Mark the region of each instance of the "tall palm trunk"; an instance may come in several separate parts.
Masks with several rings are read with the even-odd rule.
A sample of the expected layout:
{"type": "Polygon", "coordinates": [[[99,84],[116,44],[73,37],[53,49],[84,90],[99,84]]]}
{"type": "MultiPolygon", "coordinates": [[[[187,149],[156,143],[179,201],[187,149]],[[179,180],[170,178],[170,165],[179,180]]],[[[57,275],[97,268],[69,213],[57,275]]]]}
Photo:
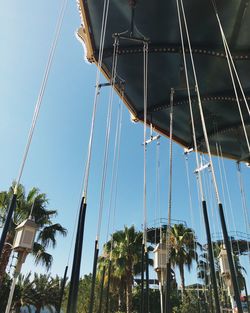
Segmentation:
{"type": "Polygon", "coordinates": [[[181,281],[183,293],[185,293],[185,285],[184,270],[184,266],[183,264],[179,264],[179,269],[181,281]]]}
{"type": "Polygon", "coordinates": [[[41,313],[42,307],[41,305],[36,305],[35,308],[36,312],[35,310],[36,313],[41,313]]]}
{"type": "Polygon", "coordinates": [[[21,305],[19,304],[15,306],[15,311],[16,313],[20,313],[21,309],[21,305]]]}
{"type": "Polygon", "coordinates": [[[0,259],[0,289],[3,282],[4,276],[5,275],[7,266],[9,262],[10,257],[12,250],[13,238],[14,237],[9,234],[8,234],[6,239],[6,243],[4,245],[1,258],[0,259]]]}
{"type": "Polygon", "coordinates": [[[127,272],[126,292],[126,311],[127,313],[131,313],[132,311],[132,292],[133,278],[132,269],[132,265],[131,263],[127,272]]]}
{"type": "Polygon", "coordinates": [[[127,284],[126,293],[126,311],[127,313],[131,313],[132,311],[132,287],[130,283],[127,284]]]}
{"type": "Polygon", "coordinates": [[[126,286],[126,282],[122,282],[119,289],[119,293],[118,306],[118,310],[120,311],[124,310],[122,309],[125,308],[126,304],[125,297],[126,291],[125,293],[126,286]]]}

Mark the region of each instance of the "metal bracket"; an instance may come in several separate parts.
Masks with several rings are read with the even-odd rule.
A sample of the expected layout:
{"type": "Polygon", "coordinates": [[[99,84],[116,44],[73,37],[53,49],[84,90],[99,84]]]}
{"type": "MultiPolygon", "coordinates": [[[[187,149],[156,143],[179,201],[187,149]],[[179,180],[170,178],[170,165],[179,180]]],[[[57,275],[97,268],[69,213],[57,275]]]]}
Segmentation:
{"type": "Polygon", "coordinates": [[[115,33],[111,36],[114,38],[123,39],[121,40],[126,40],[130,41],[135,42],[146,44],[147,44],[151,41],[148,38],[144,37],[140,38],[140,37],[133,36],[129,36],[125,35],[127,32],[127,31],[123,33],[115,33]]]}
{"type": "Polygon", "coordinates": [[[152,136],[152,134],[149,139],[145,141],[146,142],[142,145],[146,144],[145,145],[149,144],[154,141],[159,139],[161,136],[159,135],[152,136]]]}
{"type": "Polygon", "coordinates": [[[184,154],[187,155],[194,151],[194,148],[184,148],[184,154]]]}
{"type": "Polygon", "coordinates": [[[200,166],[199,168],[195,169],[194,173],[197,174],[197,173],[202,171],[208,168],[210,168],[211,165],[209,161],[208,163],[205,164],[200,166]]]}

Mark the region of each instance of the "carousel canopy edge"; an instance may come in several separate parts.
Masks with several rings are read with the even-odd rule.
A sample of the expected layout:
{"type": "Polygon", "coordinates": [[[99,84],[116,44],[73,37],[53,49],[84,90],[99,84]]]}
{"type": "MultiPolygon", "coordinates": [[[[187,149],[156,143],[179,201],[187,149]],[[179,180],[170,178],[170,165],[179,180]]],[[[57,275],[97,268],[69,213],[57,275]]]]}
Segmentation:
{"type": "MultiPolygon", "coordinates": [[[[240,161],[249,162],[249,152],[244,137],[244,131],[237,110],[236,101],[229,75],[226,71],[226,61],[222,45],[218,40],[219,35],[214,36],[217,41],[204,45],[202,34],[195,43],[193,51],[199,68],[198,75],[207,75],[201,82],[201,93],[208,131],[212,154],[217,155],[216,142],[220,142],[224,157],[240,161]],[[216,80],[210,77],[217,69],[216,80]]],[[[154,129],[165,136],[169,137],[169,96],[166,91],[172,84],[177,86],[181,84],[183,65],[181,64],[179,39],[175,39],[167,48],[164,42],[159,43],[159,39],[150,38],[149,51],[149,68],[151,63],[156,70],[149,70],[149,89],[148,124],[152,124],[154,129]],[[172,69],[172,65],[177,68],[177,72],[168,76],[156,73],[162,68],[172,69]],[[159,63],[164,54],[163,66],[159,63]],[[165,95],[162,91],[161,86],[165,86],[165,95]],[[158,86],[154,83],[158,79],[158,86]]],[[[242,10],[242,1],[237,1],[232,11],[232,0],[227,6],[223,0],[220,9],[224,5],[226,9],[221,18],[229,18],[226,29],[230,34],[230,44],[232,48],[232,54],[241,75],[245,92],[246,100],[250,100],[250,83],[246,73],[250,71],[250,40],[246,40],[246,31],[250,25],[250,17],[249,10],[242,10]]],[[[142,97],[138,95],[142,87],[137,85],[136,78],[133,82],[133,66],[141,62],[142,53],[138,46],[126,42],[119,45],[119,75],[125,79],[127,85],[123,97],[124,102],[129,110],[134,121],[143,121],[142,97]],[[128,60],[132,61],[128,67],[128,60]]],[[[84,42],[86,49],[86,57],[88,61],[97,65],[98,43],[100,32],[100,20],[103,1],[97,4],[93,1],[85,1],[79,0],[78,5],[82,24],[77,33],[79,38],[84,42]]],[[[104,50],[104,57],[101,70],[106,78],[110,81],[111,76],[112,42],[112,35],[116,30],[120,31],[122,26],[118,22],[124,23],[124,19],[129,15],[123,7],[128,1],[122,0],[118,5],[111,0],[109,6],[113,6],[110,10],[106,36],[104,50]]],[[[181,92],[175,95],[174,106],[175,114],[173,139],[178,143],[189,148],[193,146],[190,122],[190,113],[188,112],[187,95],[181,92]]],[[[198,150],[207,153],[201,125],[197,120],[197,128],[198,150]]],[[[139,12],[138,26],[142,32],[147,31],[152,22],[152,17],[148,27],[141,22],[143,18],[143,12],[139,12]]],[[[245,109],[243,108],[244,121],[248,136],[250,135],[250,119],[245,109]]],[[[211,24],[210,17],[201,32],[209,32],[205,27],[211,24]]],[[[123,89],[119,86],[114,87],[121,97],[123,89]]],[[[196,92],[192,92],[193,99],[196,92]]],[[[197,107],[195,108],[198,120],[197,107]]],[[[242,96],[239,100],[242,104],[242,96]]],[[[197,105],[194,98],[193,103],[197,105]]],[[[195,12],[195,18],[198,18],[195,12]]]]}

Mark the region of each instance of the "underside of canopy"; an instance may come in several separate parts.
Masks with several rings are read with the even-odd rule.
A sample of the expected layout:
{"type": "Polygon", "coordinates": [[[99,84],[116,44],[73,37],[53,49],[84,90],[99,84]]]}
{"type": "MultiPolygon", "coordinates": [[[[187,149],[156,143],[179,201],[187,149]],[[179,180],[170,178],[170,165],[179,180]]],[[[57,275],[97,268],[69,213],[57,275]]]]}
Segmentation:
{"type": "MultiPolygon", "coordinates": [[[[148,92],[148,120],[159,133],[169,136],[170,89],[175,88],[174,101],[174,114],[173,137],[175,141],[188,148],[193,148],[193,139],[188,99],[187,93],[177,12],[175,0],[137,0],[134,12],[134,33],[137,37],[141,35],[149,39],[148,92]]],[[[240,161],[250,161],[249,153],[236,100],[220,33],[214,11],[210,0],[191,0],[184,2],[195,64],[210,145],[212,154],[216,155],[216,143],[220,144],[224,156],[240,161]]],[[[250,38],[249,34],[250,24],[250,11],[247,0],[221,0],[217,2],[219,16],[235,62],[247,100],[250,100],[250,38]]],[[[125,82],[125,88],[124,101],[136,121],[143,121],[143,43],[121,39],[119,43],[117,73],[118,77],[125,82]]],[[[97,64],[98,58],[104,0],[79,0],[79,7],[82,20],[82,25],[78,32],[79,37],[83,40],[86,46],[88,60],[97,64]]],[[[104,48],[103,60],[101,70],[109,80],[111,75],[113,44],[114,40],[113,35],[130,29],[132,10],[128,0],[110,0],[104,48]]],[[[187,66],[191,88],[191,95],[198,147],[199,151],[207,153],[201,122],[187,42],[185,37],[185,50],[188,62],[187,66]]],[[[250,118],[240,93],[240,102],[247,132],[250,136],[250,118]]],[[[115,88],[121,95],[122,85],[117,84],[115,88]]]]}

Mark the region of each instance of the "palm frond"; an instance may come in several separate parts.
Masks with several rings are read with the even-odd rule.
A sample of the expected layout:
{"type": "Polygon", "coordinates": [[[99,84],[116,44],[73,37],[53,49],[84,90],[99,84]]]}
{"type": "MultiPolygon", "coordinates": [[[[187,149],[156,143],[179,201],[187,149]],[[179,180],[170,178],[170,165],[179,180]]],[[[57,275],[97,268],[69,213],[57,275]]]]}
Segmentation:
{"type": "Polygon", "coordinates": [[[34,255],[35,259],[35,263],[38,264],[40,263],[41,264],[45,266],[48,271],[51,267],[53,260],[53,256],[45,251],[45,247],[42,245],[36,242],[35,241],[32,254],[34,255]]]}
{"type": "Polygon", "coordinates": [[[37,240],[41,242],[44,247],[48,247],[51,246],[54,248],[56,245],[56,238],[57,233],[63,236],[66,236],[67,232],[67,231],[61,224],[57,223],[49,226],[44,227],[39,233],[37,239],[37,240]]]}

